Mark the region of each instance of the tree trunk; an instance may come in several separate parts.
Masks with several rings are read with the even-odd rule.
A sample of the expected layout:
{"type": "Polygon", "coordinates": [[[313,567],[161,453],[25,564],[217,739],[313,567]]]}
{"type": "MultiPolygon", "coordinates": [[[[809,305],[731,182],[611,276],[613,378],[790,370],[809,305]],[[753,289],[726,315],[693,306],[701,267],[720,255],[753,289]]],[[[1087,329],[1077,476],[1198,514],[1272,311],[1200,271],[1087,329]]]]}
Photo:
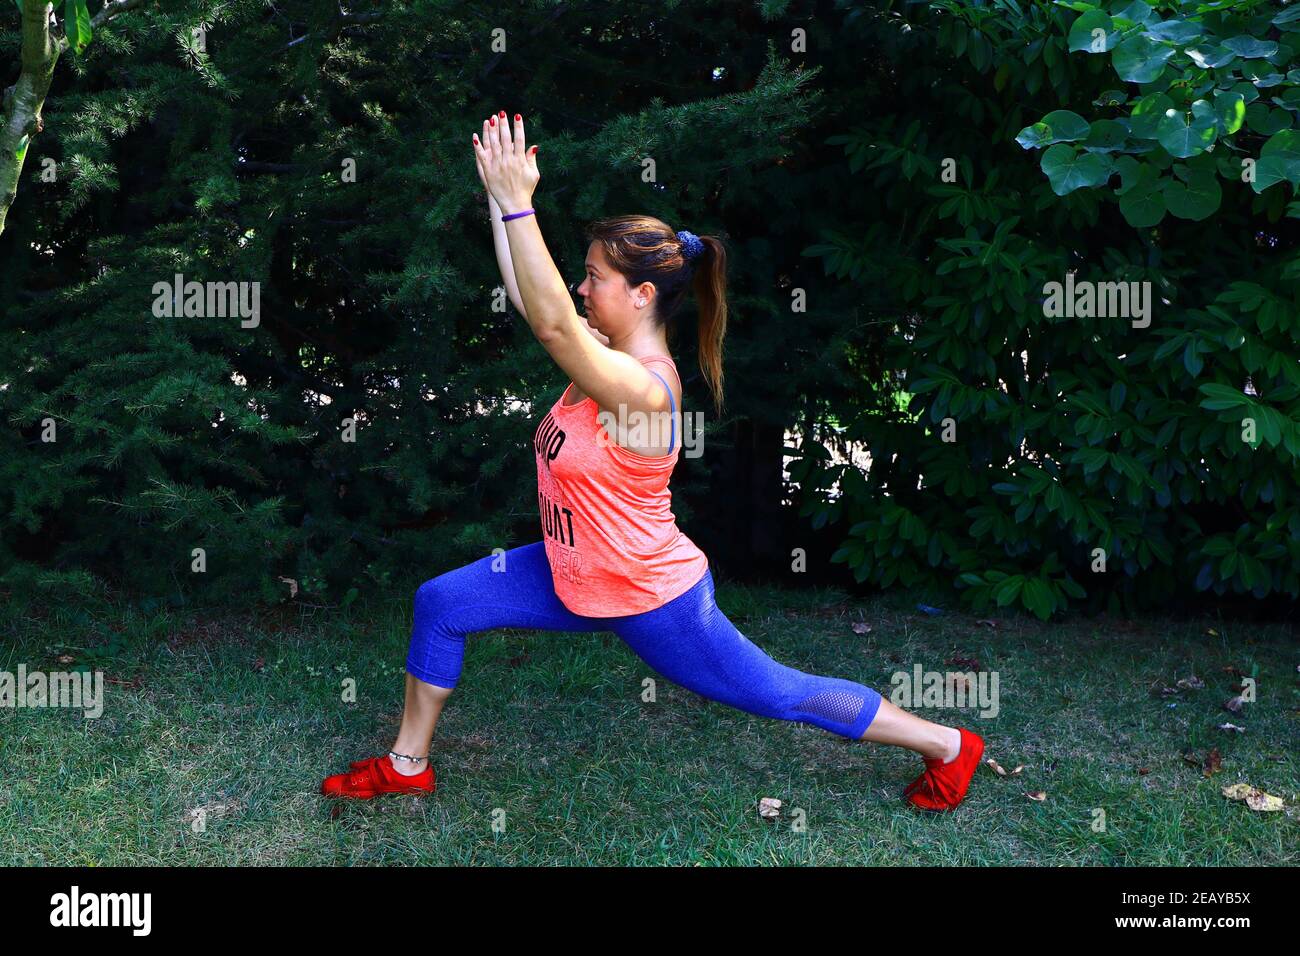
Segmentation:
{"type": "MultiPolygon", "coordinates": [[[[43,131],[42,109],[51,84],[59,56],[69,45],[67,38],[53,33],[51,27],[52,3],[48,0],[23,0],[21,68],[17,82],[5,90],[0,109],[0,235],[4,231],[8,212],[15,200],[20,177],[33,136],[43,131]]],[[[141,5],[146,0],[107,0],[101,10],[89,20],[92,33],[123,12],[141,5]]]]}
{"type": "Polygon", "coordinates": [[[16,83],[5,91],[0,121],[0,234],[4,229],[8,212],[16,197],[18,183],[32,138],[43,129],[41,110],[52,81],[55,66],[61,51],[61,43],[51,34],[50,23],[52,4],[46,0],[24,0],[22,18],[21,72],[16,83]]]}

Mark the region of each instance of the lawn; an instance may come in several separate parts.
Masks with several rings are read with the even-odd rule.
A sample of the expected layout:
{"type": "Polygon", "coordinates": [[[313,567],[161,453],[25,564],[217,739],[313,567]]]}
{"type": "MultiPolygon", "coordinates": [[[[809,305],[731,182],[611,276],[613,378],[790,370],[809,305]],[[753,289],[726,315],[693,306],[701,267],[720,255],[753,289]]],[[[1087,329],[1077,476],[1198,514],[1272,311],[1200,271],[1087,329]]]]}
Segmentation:
{"type": "Polygon", "coordinates": [[[70,709],[0,707],[0,863],[39,865],[629,864],[1002,865],[1294,865],[1300,857],[1300,699],[1297,646],[1287,627],[1217,621],[999,618],[991,624],[959,612],[925,615],[904,594],[857,602],[834,590],[787,591],[718,584],[718,604],[745,634],[784,664],[867,683],[888,696],[897,670],[965,670],[946,661],[971,657],[999,675],[1000,713],[981,719],[977,709],[918,708],[930,720],[969,727],[986,738],[986,753],[1015,776],[980,767],[965,803],[952,815],[918,814],[899,799],[902,787],[922,770],[920,756],[897,748],[849,741],[808,725],[751,717],[659,679],[656,701],[642,702],[642,680],[653,675],[614,635],[504,630],[470,636],[461,683],[442,714],[432,750],[439,790],[432,797],[386,796],[370,802],[335,803],[318,794],[320,778],[391,745],[401,710],[411,595],[341,611],[289,605],[258,616],[114,613],[91,620],[48,607],[33,619],[8,609],[0,670],[99,668],[106,673],[104,714],[91,720],[70,709]],[[1223,786],[1244,781],[1285,800],[1282,812],[1260,812],[1220,794],[1223,786]],[[1257,680],[1258,699],[1235,715],[1221,706],[1236,693],[1234,669],[1257,680]],[[783,801],[779,820],[764,821],[756,810],[762,796],[783,801]],[[356,680],[356,702],[343,700],[346,678],[356,680]],[[1203,769],[1212,749],[1219,753],[1216,772],[1203,769]],[[1204,688],[1176,688],[1194,674],[1204,688]]]}

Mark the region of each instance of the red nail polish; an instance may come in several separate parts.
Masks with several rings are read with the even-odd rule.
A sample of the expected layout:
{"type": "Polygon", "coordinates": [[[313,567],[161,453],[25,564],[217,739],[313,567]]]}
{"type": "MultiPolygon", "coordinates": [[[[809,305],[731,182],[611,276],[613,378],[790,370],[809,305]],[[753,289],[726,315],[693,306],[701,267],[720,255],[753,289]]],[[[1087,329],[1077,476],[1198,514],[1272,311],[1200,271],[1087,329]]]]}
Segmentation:
{"type": "Polygon", "coordinates": [[[491,126],[495,126],[495,122],[496,118],[491,116],[490,121],[491,126]]]}
{"type": "Polygon", "coordinates": [[[517,113],[514,116],[514,120],[517,122],[521,120],[521,115],[517,113]]]}
{"type": "Polygon", "coordinates": [[[502,110],[503,111],[499,111],[499,116],[504,119],[506,115],[504,111],[502,110]]]}

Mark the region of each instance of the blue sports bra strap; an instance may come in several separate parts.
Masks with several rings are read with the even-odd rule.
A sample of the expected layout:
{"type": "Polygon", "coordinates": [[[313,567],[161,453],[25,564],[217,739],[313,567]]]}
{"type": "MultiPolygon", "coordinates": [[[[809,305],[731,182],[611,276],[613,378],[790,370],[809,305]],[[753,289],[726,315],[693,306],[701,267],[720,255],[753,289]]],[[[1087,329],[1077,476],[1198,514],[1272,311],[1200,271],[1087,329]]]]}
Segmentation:
{"type": "Polygon", "coordinates": [[[663,377],[651,369],[651,373],[655,375],[665,386],[669,394],[671,414],[670,421],[670,443],[667,455],[671,455],[675,444],[675,399],[671,388],[663,377]]]}

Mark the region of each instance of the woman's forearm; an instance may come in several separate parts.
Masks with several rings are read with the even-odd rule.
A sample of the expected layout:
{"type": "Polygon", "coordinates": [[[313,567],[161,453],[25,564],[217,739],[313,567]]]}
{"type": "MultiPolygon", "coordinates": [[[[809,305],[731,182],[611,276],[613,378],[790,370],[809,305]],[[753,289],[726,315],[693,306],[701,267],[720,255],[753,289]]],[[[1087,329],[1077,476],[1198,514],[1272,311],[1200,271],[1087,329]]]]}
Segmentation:
{"type": "MultiPolygon", "coordinates": [[[[575,319],[581,324],[568,289],[546,246],[535,214],[528,214],[511,220],[504,225],[509,245],[509,252],[526,320],[540,341],[571,329],[575,319]]],[[[509,204],[501,203],[501,209],[507,215],[528,210],[529,204],[523,200],[512,200],[509,204]]]]}
{"type": "Polygon", "coordinates": [[[489,211],[495,251],[498,264],[509,299],[520,314],[526,316],[513,267],[505,225],[501,220],[502,212],[495,198],[488,192],[489,211]]]}
{"type": "MultiPolygon", "coordinates": [[[[508,297],[519,313],[527,320],[527,314],[522,301],[514,268],[505,224],[501,221],[502,211],[497,201],[489,191],[488,196],[490,218],[496,256],[508,297]]],[[[582,316],[583,324],[593,337],[604,345],[609,346],[610,340],[604,335],[591,327],[585,316],[582,316]]]]}

